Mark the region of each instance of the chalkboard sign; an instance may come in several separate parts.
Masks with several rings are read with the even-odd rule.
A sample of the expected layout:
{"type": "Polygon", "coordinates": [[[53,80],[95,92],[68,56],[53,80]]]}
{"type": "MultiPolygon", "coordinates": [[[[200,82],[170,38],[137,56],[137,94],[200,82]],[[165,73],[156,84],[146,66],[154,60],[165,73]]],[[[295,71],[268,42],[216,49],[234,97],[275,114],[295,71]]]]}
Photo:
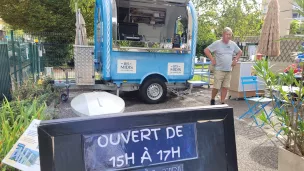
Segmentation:
{"type": "Polygon", "coordinates": [[[68,170],[79,171],[110,171],[114,170],[135,171],[191,171],[218,170],[237,171],[237,165],[234,127],[233,118],[233,111],[231,107],[216,106],[212,107],[193,108],[151,111],[125,114],[115,114],[97,117],[65,119],[42,122],[38,128],[40,159],[41,171],[64,171],[68,170]]]}

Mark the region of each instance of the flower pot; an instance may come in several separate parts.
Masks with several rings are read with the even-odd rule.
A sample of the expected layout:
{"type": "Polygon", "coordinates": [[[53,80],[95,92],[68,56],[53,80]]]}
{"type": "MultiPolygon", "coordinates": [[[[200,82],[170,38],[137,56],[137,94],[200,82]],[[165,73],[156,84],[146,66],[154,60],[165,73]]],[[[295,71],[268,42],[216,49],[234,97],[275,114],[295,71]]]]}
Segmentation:
{"type": "Polygon", "coordinates": [[[303,171],[304,169],[304,157],[301,157],[287,150],[282,147],[279,148],[278,161],[278,170],[281,171],[303,171]]]}

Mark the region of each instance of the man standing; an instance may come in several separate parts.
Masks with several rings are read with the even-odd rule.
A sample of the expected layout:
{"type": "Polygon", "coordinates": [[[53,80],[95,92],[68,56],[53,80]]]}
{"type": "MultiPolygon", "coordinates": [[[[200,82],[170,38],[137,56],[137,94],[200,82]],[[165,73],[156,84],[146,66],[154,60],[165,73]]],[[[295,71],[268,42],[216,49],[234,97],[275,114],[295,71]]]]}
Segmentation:
{"type": "Polygon", "coordinates": [[[215,98],[219,90],[221,89],[221,104],[225,104],[225,99],[227,95],[227,92],[230,86],[231,74],[232,66],[236,65],[242,53],[242,51],[237,45],[235,42],[231,41],[232,34],[232,30],[228,27],[226,27],[223,32],[222,39],[216,41],[206,48],[204,51],[206,55],[210,60],[212,64],[214,67],[214,88],[213,86],[211,101],[211,105],[215,105],[215,98]],[[234,54],[237,54],[235,58],[233,59],[234,54]],[[212,55],[212,52],[215,56],[215,59],[212,55]]]}

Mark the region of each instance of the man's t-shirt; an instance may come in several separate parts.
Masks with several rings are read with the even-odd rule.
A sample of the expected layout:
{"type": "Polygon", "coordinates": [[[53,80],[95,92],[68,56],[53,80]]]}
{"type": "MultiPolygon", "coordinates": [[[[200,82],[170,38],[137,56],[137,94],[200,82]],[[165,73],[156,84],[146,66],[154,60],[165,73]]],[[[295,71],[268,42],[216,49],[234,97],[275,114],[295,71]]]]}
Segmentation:
{"type": "Polygon", "coordinates": [[[230,40],[228,44],[225,44],[222,40],[218,40],[216,41],[207,47],[210,51],[210,52],[215,54],[216,65],[215,66],[215,70],[220,71],[231,71],[231,67],[233,58],[233,55],[238,53],[240,50],[240,49],[235,42],[231,41],[230,40]]]}

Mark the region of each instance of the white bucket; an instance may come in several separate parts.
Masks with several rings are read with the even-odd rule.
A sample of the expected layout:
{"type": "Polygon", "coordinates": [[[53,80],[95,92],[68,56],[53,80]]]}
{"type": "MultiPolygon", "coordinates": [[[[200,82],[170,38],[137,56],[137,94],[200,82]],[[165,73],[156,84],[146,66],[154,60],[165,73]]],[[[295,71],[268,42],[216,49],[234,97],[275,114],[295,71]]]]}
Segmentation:
{"type": "Polygon", "coordinates": [[[45,75],[48,77],[53,78],[54,71],[53,73],[53,67],[45,67],[45,75]]]}
{"type": "Polygon", "coordinates": [[[200,56],[200,61],[204,63],[206,63],[207,58],[202,56],[201,58],[200,56]]]}

